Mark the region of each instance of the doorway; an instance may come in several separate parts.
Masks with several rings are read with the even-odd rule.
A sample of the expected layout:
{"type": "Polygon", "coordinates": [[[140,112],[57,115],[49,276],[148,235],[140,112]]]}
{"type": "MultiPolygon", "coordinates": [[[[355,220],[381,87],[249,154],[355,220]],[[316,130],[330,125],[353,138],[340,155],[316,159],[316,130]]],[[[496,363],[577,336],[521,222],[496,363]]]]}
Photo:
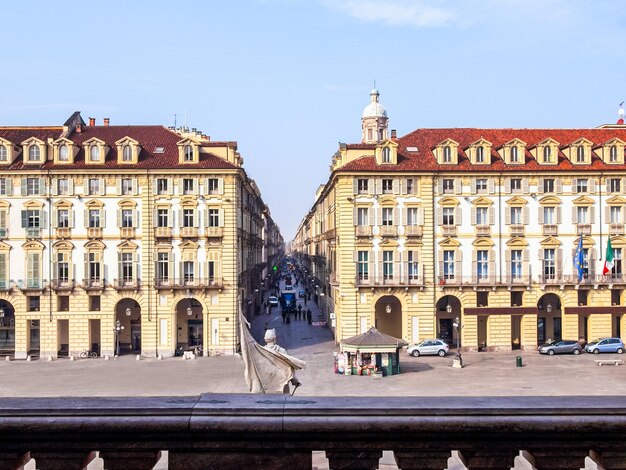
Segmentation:
{"type": "Polygon", "coordinates": [[[69,357],[69,320],[65,319],[58,319],[57,322],[57,357],[69,357]]]}
{"type": "Polygon", "coordinates": [[[449,346],[453,346],[453,323],[452,319],[448,318],[439,318],[439,332],[438,337],[446,342],[449,346]]]}
{"type": "Polygon", "coordinates": [[[40,320],[28,320],[29,340],[28,354],[32,356],[40,356],[40,320]]]}
{"type": "Polygon", "coordinates": [[[511,318],[511,345],[513,350],[521,349],[521,321],[522,317],[519,315],[513,315],[511,318]]]}
{"type": "Polygon", "coordinates": [[[487,330],[488,316],[478,316],[478,345],[479,351],[484,350],[488,346],[487,339],[487,330]]]}
{"type": "Polygon", "coordinates": [[[100,347],[101,339],[100,332],[101,328],[100,319],[89,319],[89,339],[90,351],[96,353],[99,357],[101,354],[101,345],[100,347]]]}
{"type": "Polygon", "coordinates": [[[203,321],[194,319],[188,321],[188,347],[203,346],[203,321]]]}

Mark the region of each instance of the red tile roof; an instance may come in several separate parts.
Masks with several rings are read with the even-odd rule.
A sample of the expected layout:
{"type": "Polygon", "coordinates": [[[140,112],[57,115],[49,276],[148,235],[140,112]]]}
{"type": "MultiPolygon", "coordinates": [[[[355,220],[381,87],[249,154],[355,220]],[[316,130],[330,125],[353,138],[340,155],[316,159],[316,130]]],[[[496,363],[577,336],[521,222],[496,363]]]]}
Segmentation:
{"type": "MultiPolygon", "coordinates": [[[[179,159],[177,142],[183,139],[181,135],[162,126],[145,126],[134,125],[130,126],[83,126],[81,134],[75,132],[68,138],[79,145],[80,149],[72,164],[56,164],[51,160],[46,161],[40,168],[47,169],[79,169],[84,168],[95,169],[187,169],[191,170],[204,169],[238,169],[239,167],[214,154],[200,153],[200,161],[196,164],[179,164],[179,159]],[[101,165],[85,164],[84,150],[81,148],[84,142],[94,137],[105,142],[111,148],[106,156],[105,163],[101,165]],[[128,137],[137,141],[142,148],[137,164],[118,164],[116,141],[128,137]],[[164,147],[163,153],[154,153],[157,147],[164,147]]],[[[64,128],[36,128],[0,128],[0,137],[10,141],[17,145],[30,137],[34,136],[45,141],[49,136],[56,140],[61,134],[64,128]]],[[[0,169],[19,169],[24,168],[21,154],[10,166],[0,166],[0,169]]],[[[211,146],[227,145],[225,143],[213,142],[211,146]]]]}
{"type": "MultiPolygon", "coordinates": [[[[589,170],[626,170],[626,165],[609,165],[603,162],[596,152],[592,152],[592,161],[590,165],[572,164],[560,150],[557,165],[541,165],[533,158],[528,149],[549,138],[556,140],[562,149],[583,137],[592,142],[595,148],[616,137],[626,142],[626,126],[620,127],[585,129],[488,129],[466,128],[418,129],[396,140],[398,147],[398,165],[377,165],[373,153],[369,153],[340,167],[339,171],[477,171],[543,171],[566,170],[582,171],[589,170]],[[507,164],[502,160],[496,150],[516,137],[527,143],[524,165],[507,164]],[[459,143],[459,162],[455,165],[442,165],[437,163],[433,149],[447,139],[451,139],[459,143]],[[492,143],[491,164],[471,164],[464,150],[481,138],[492,143]],[[418,151],[408,151],[407,147],[416,147],[418,151]]],[[[350,146],[348,148],[365,148],[350,146]]]]}

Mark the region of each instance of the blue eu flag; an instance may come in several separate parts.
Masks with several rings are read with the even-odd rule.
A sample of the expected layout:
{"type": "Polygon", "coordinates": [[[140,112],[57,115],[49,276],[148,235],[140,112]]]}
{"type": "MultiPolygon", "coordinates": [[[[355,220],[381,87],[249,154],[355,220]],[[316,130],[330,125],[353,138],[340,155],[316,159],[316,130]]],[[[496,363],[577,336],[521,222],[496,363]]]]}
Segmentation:
{"type": "Polygon", "coordinates": [[[582,235],[579,239],[579,243],[574,255],[574,267],[578,277],[578,282],[582,281],[583,275],[583,260],[584,262],[583,253],[583,246],[582,235]]]}

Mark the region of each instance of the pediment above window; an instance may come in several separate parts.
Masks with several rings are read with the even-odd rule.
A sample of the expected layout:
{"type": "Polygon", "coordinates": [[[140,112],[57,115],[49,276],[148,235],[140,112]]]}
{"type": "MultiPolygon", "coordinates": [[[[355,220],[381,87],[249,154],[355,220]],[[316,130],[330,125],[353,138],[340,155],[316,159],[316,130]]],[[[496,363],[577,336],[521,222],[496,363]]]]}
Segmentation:
{"type": "Polygon", "coordinates": [[[626,198],[619,196],[616,195],[611,197],[606,200],[606,204],[615,205],[619,205],[626,204],[626,198]]]}
{"type": "Polygon", "coordinates": [[[547,138],[542,141],[535,146],[531,151],[531,152],[538,163],[542,165],[554,165],[558,164],[559,146],[561,145],[557,141],[551,138],[547,138]]]}
{"type": "Polygon", "coordinates": [[[516,206],[525,205],[529,202],[526,199],[518,196],[515,196],[505,201],[507,205],[516,206]]]}
{"type": "Polygon", "coordinates": [[[472,243],[473,246],[478,247],[484,247],[488,248],[494,246],[494,242],[490,238],[486,237],[482,237],[475,239],[472,243]]]}
{"type": "Polygon", "coordinates": [[[23,157],[24,164],[41,164],[45,162],[47,157],[47,146],[45,142],[35,137],[31,137],[21,143],[22,147],[23,157]]]}
{"type": "Polygon", "coordinates": [[[444,197],[438,201],[439,205],[444,206],[455,206],[459,205],[459,200],[455,198],[449,197],[444,197]]]}
{"type": "Polygon", "coordinates": [[[136,250],[138,247],[138,245],[129,240],[125,240],[117,245],[118,250],[136,250]]]}
{"type": "Polygon", "coordinates": [[[494,201],[488,198],[483,197],[479,197],[471,201],[474,206],[490,206],[494,204],[494,201]]]}
{"type": "Polygon", "coordinates": [[[134,164],[138,163],[138,158],[141,151],[141,147],[138,141],[127,136],[115,142],[117,154],[117,160],[118,164],[134,164]]]}
{"type": "Polygon", "coordinates": [[[397,150],[398,144],[390,140],[385,140],[377,145],[376,148],[375,155],[377,164],[397,164],[397,150]]]}
{"type": "Polygon", "coordinates": [[[572,201],[573,204],[578,205],[589,206],[594,204],[594,200],[587,196],[580,196],[572,201]]]}
{"type": "Polygon", "coordinates": [[[102,241],[98,240],[92,240],[84,244],[84,249],[88,251],[103,251],[106,247],[104,243],[102,241]]]}
{"type": "Polygon", "coordinates": [[[454,165],[458,164],[458,151],[459,143],[451,139],[446,139],[435,147],[433,151],[434,151],[436,159],[438,164],[445,165],[454,164],[454,165]]]}
{"type": "Polygon", "coordinates": [[[488,165],[491,163],[491,159],[492,143],[483,138],[482,138],[470,144],[465,151],[472,164],[481,165],[483,164],[488,165]]]}
{"type": "Polygon", "coordinates": [[[0,137],[0,165],[4,165],[12,163],[17,156],[20,152],[20,147],[17,147],[10,141],[0,137]]]}
{"type": "Polygon", "coordinates": [[[79,150],[77,145],[71,140],[64,137],[62,137],[52,142],[53,154],[53,160],[55,164],[70,164],[74,163],[75,157],[79,150]]]}
{"type": "Polygon", "coordinates": [[[515,138],[505,143],[500,149],[499,153],[501,157],[505,162],[507,164],[512,164],[512,165],[525,163],[525,155],[527,143],[517,138],[515,138]]]}
{"type": "Polygon", "coordinates": [[[83,143],[83,147],[86,165],[99,165],[104,164],[106,159],[106,155],[108,154],[109,148],[104,141],[94,137],[88,140],[83,143]]]}
{"type": "Polygon", "coordinates": [[[506,245],[510,248],[524,248],[528,246],[528,241],[524,238],[518,237],[514,237],[516,238],[511,238],[507,240],[506,245]]]}
{"type": "Polygon", "coordinates": [[[190,164],[199,163],[199,143],[191,138],[186,138],[176,142],[179,150],[179,164],[190,164]]]}
{"type": "Polygon", "coordinates": [[[546,196],[538,200],[538,202],[542,205],[557,205],[561,204],[561,199],[557,197],[553,196],[546,196]]]}
{"type": "Polygon", "coordinates": [[[540,245],[544,248],[556,248],[560,247],[562,243],[556,238],[552,236],[550,236],[540,241],[540,245]]]}
{"type": "Polygon", "coordinates": [[[609,164],[623,164],[625,160],[624,155],[624,151],[626,144],[622,139],[614,138],[609,140],[602,145],[601,149],[598,150],[604,163],[609,164]]]}
{"type": "Polygon", "coordinates": [[[442,248],[446,248],[455,249],[460,248],[461,244],[458,240],[454,238],[448,237],[439,242],[439,246],[442,248]]]}

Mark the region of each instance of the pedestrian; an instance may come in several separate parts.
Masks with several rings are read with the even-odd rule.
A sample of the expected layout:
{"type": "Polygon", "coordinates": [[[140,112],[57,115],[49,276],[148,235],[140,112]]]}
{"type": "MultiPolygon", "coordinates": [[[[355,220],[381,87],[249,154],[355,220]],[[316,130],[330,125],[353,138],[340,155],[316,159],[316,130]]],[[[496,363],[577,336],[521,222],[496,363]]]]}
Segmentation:
{"type": "Polygon", "coordinates": [[[283,323],[287,322],[286,321],[286,314],[284,310],[282,311],[282,315],[283,323]]]}
{"type": "Polygon", "coordinates": [[[268,322],[265,322],[264,328],[266,332],[268,329],[268,322]]]}
{"type": "Polygon", "coordinates": [[[302,314],[302,305],[300,304],[298,304],[298,319],[300,319],[302,314]]]}
{"type": "Polygon", "coordinates": [[[306,307],[307,303],[307,296],[305,293],[304,298],[304,304],[306,307]]]}
{"type": "Polygon", "coordinates": [[[312,313],[310,309],[307,309],[306,315],[307,313],[307,319],[310,326],[312,323],[312,313]]]}
{"type": "Polygon", "coordinates": [[[268,304],[265,308],[267,316],[268,315],[270,315],[270,312],[271,310],[269,305],[268,304]]]}

